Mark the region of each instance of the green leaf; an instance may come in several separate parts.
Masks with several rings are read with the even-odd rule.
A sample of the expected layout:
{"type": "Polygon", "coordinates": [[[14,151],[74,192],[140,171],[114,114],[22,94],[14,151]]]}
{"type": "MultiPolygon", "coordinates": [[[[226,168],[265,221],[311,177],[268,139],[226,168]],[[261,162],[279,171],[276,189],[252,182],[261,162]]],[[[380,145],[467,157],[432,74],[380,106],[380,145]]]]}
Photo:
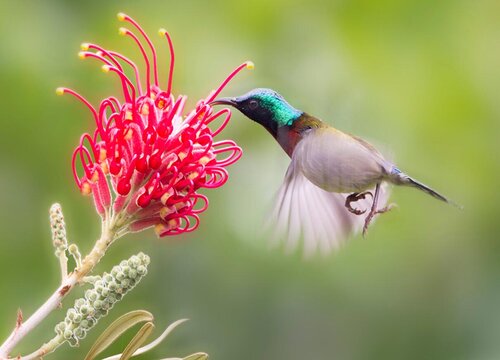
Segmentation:
{"type": "Polygon", "coordinates": [[[127,313],[115,320],[99,337],[94,344],[85,358],[85,360],[93,360],[99,354],[107,348],[123,333],[135,325],[141,322],[152,322],[154,318],[152,314],[144,310],[136,310],[127,313]]]}
{"type": "Polygon", "coordinates": [[[208,354],[200,352],[186,356],[188,357],[180,358],[177,357],[173,358],[164,358],[160,360],[204,360],[208,359],[208,354]]]}
{"type": "MultiPolygon", "coordinates": [[[[132,356],[136,356],[144,353],[152,349],[160,344],[176,327],[188,320],[189,319],[182,319],[176,321],[168,326],[160,336],[150,343],[140,348],[135,351],[132,356]]],[[[102,360],[119,360],[121,355],[123,354],[119,354],[108,357],[102,360]]],[[[178,358],[172,358],[169,360],[182,360],[184,359],[178,358]]]]}
{"type": "Polygon", "coordinates": [[[195,353],[183,358],[183,360],[204,360],[208,359],[208,354],[201,352],[197,352],[199,353],[195,353]]]}
{"type": "Polygon", "coordinates": [[[121,356],[119,360],[127,360],[131,358],[134,354],[147,339],[155,327],[152,322],[148,322],[143,325],[133,338],[126,347],[121,356]]]}

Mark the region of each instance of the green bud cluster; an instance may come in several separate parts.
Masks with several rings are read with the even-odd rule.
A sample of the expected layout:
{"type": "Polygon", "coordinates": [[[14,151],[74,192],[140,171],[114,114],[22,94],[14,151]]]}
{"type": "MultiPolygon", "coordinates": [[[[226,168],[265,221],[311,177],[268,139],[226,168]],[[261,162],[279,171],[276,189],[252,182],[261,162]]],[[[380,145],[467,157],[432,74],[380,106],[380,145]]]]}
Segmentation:
{"type": "Polygon", "coordinates": [[[125,294],[135,287],[138,283],[146,274],[150,258],[142,252],[131,257],[127,260],[121,261],[119,265],[113,267],[110,273],[105,273],[93,283],[93,288],[86,291],[84,298],[80,298],[75,301],[74,307],[69,309],[64,320],[55,326],[55,332],[72,346],[77,346],[80,340],[84,338],[89,330],[97,323],[100,318],[106,316],[115,303],[121,300],[125,294]]]}
{"type": "Polygon", "coordinates": [[[66,250],[68,245],[65,224],[64,219],[61,207],[57,202],[51,206],[49,213],[50,215],[50,223],[52,235],[53,244],[56,250],[56,256],[58,256],[66,250]]]}

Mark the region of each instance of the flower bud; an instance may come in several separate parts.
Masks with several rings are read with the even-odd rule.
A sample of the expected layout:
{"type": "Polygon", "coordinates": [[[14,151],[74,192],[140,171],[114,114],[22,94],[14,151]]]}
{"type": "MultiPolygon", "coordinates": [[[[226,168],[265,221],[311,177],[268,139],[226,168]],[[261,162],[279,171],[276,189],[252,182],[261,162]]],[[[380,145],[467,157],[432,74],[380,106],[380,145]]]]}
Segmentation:
{"type": "Polygon", "coordinates": [[[67,340],[71,339],[72,335],[73,337],[73,333],[70,329],[66,329],[63,334],[63,337],[67,340]]]}
{"type": "Polygon", "coordinates": [[[50,213],[50,221],[52,236],[53,244],[56,249],[56,253],[61,254],[66,250],[68,245],[67,241],[65,224],[64,219],[61,207],[57,202],[51,206],[49,213],[50,213]]]}
{"type": "Polygon", "coordinates": [[[128,260],[122,261],[120,266],[114,266],[110,274],[104,273],[101,279],[97,280],[93,283],[93,288],[86,291],[84,297],[76,300],[73,308],[68,309],[64,321],[55,326],[55,332],[63,337],[72,346],[78,345],[78,341],[84,338],[89,330],[97,323],[99,319],[107,315],[109,311],[114,305],[118,301],[140,281],[147,271],[146,267],[149,262],[149,257],[141,252],[142,256],[134,256],[128,260]]]}

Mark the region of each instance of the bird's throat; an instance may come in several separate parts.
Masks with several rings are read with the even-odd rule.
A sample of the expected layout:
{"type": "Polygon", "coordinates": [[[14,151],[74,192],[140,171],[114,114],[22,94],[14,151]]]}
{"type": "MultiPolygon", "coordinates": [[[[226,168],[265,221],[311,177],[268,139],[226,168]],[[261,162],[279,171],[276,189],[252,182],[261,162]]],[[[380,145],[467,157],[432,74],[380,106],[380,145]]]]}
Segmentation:
{"type": "Polygon", "coordinates": [[[326,127],[327,125],[317,118],[303,112],[299,117],[294,120],[290,125],[281,126],[276,129],[276,135],[272,134],[286,153],[291,157],[297,145],[309,132],[319,128],[326,127]]]}
{"type": "Polygon", "coordinates": [[[277,141],[286,153],[291,157],[296,146],[301,139],[301,134],[293,130],[292,126],[284,126],[278,128],[275,136],[274,136],[277,141]]]}

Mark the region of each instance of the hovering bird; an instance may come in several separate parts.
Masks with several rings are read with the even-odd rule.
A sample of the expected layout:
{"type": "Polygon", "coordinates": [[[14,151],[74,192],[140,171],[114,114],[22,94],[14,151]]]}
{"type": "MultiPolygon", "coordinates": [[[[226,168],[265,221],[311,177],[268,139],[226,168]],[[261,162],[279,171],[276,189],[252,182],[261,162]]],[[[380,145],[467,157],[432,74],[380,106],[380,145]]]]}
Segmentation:
{"type": "Polygon", "coordinates": [[[317,118],[293,107],[276,91],[264,88],[257,88],[239,97],[223,98],[213,101],[210,105],[229,105],[237,109],[250,119],[260,124],[274,137],[291,159],[284,181],[278,193],[274,213],[274,218],[278,232],[286,237],[288,246],[292,249],[296,247],[301,236],[304,240],[304,249],[307,255],[313,252],[319,247],[324,253],[337,248],[347,238],[362,229],[364,236],[375,215],[389,211],[393,205],[385,206],[389,194],[387,184],[409,186],[419,189],[444,202],[453,203],[442,195],[399,170],[392,162],[388,160],[372,145],[359,137],[338,130],[317,118]],[[362,216],[368,211],[363,221],[362,216]]]}

